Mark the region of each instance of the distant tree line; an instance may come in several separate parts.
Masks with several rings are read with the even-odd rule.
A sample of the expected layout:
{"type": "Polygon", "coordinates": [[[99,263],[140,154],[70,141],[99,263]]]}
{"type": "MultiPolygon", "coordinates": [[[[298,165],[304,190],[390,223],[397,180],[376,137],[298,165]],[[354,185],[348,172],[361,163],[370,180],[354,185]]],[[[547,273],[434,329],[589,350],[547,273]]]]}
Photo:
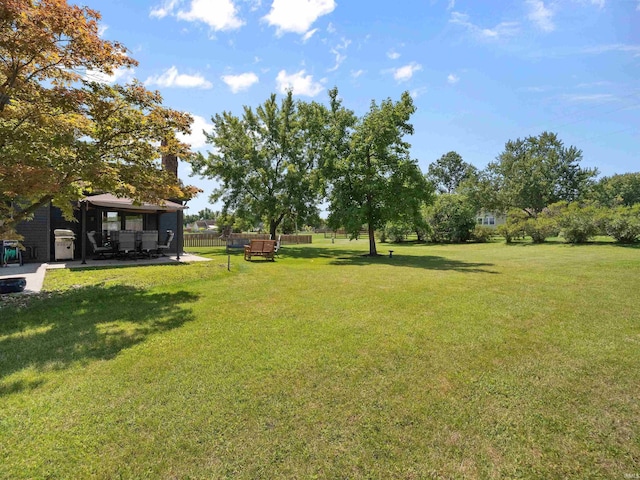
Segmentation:
{"type": "Polygon", "coordinates": [[[640,174],[632,173],[597,179],[597,168],[581,168],[582,152],[574,146],[566,147],[556,134],[548,132],[507,142],[503,151],[483,171],[464,161],[456,151],[450,151],[429,165],[427,173],[422,173],[416,160],[410,157],[410,145],[405,139],[414,132],[410,119],[416,108],[406,91],[397,102],[387,99],[378,104],[373,100],[367,113],[360,117],[344,107],[335,88],[329,91],[329,105],[313,102],[295,101],[290,91],[279,103],[274,95],[255,109],[245,106],[241,117],[225,112],[213,116],[214,129],[207,136],[208,143],[215,147],[207,156],[200,154],[193,162],[194,172],[218,180],[219,185],[210,198],[223,203],[222,217],[233,218],[234,226],[262,224],[271,235],[293,226],[320,223],[318,206],[324,200],[328,205],[328,227],[343,228],[354,238],[364,229],[368,231],[370,255],[377,255],[376,234],[381,241],[399,241],[414,233],[419,241],[448,242],[485,241],[498,231],[509,241],[520,235],[529,235],[536,242],[562,232],[569,241],[584,241],[597,233],[606,232],[621,241],[635,241],[638,235],[621,230],[634,230],[639,222],[636,204],[640,203],[640,174]],[[496,230],[476,225],[476,220],[480,212],[507,215],[507,222],[496,230]],[[578,226],[589,218],[595,226],[580,234],[578,226]],[[604,206],[610,218],[603,218],[604,206]]]}

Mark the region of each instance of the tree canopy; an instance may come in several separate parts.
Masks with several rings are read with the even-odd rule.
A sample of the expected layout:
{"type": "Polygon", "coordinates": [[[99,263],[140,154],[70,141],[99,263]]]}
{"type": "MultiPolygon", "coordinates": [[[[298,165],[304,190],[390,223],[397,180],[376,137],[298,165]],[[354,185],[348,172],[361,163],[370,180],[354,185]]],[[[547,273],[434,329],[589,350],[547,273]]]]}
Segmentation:
{"type": "Polygon", "coordinates": [[[592,197],[603,205],[608,206],[624,205],[629,206],[640,203],[640,172],[633,173],[618,174],[608,177],[602,177],[596,184],[593,189],[592,197]]]}
{"type": "Polygon", "coordinates": [[[404,92],[398,103],[386,98],[379,106],[372,100],[369,112],[355,122],[352,131],[341,127],[335,135],[342,141],[336,143],[341,155],[335,155],[335,162],[328,171],[330,189],[329,224],[335,227],[343,226],[352,236],[356,236],[365,223],[368,227],[370,255],[377,255],[374,231],[384,226],[387,221],[407,216],[409,212],[418,212],[422,203],[430,197],[432,191],[416,161],[410,158],[409,145],[403,137],[413,133],[413,126],[408,122],[416,109],[408,92],[404,92]]]}
{"type": "Polygon", "coordinates": [[[93,71],[111,75],[116,69],[137,65],[120,43],[103,40],[98,34],[99,13],[88,8],[70,5],[64,0],[5,0],[0,6],[0,233],[8,235],[13,233],[17,223],[28,218],[40,206],[51,202],[62,209],[68,218],[72,213],[72,202],[90,191],[105,191],[139,200],[155,201],[165,198],[190,198],[198,189],[180,186],[175,177],[162,171],[159,159],[162,153],[173,153],[188,161],[191,155],[188,146],[176,140],[176,132],[188,133],[191,121],[189,115],[164,107],[159,93],[147,90],[136,81],[126,86],[96,83],[87,80],[87,73],[93,71]]]}
{"type": "Polygon", "coordinates": [[[562,200],[569,202],[581,199],[588,191],[598,170],[596,169],[582,168],[578,165],[582,159],[582,152],[574,146],[566,148],[555,133],[544,132],[539,135],[507,142],[504,151],[486,169],[486,179],[495,193],[492,207],[504,211],[510,208],[517,208],[525,211],[532,216],[536,216],[547,206],[562,200]]]}
{"type": "Polygon", "coordinates": [[[294,101],[291,91],[278,103],[275,93],[255,110],[245,105],[241,118],[227,111],[212,117],[213,131],[206,134],[208,143],[214,147],[207,157],[201,154],[193,162],[194,171],[205,177],[217,179],[221,184],[211,195],[212,201],[223,200],[224,211],[233,211],[236,216],[267,221],[271,235],[275,236],[276,230],[286,216],[293,216],[302,222],[317,215],[320,191],[316,174],[316,169],[320,154],[317,127],[323,123],[313,119],[315,114],[325,117],[319,104],[304,104],[294,101]]]}
{"type": "Polygon", "coordinates": [[[441,156],[436,162],[429,165],[428,170],[427,177],[435,186],[440,193],[446,193],[450,194],[455,193],[463,181],[477,177],[477,169],[472,165],[463,161],[462,157],[455,151],[451,151],[441,156]]]}

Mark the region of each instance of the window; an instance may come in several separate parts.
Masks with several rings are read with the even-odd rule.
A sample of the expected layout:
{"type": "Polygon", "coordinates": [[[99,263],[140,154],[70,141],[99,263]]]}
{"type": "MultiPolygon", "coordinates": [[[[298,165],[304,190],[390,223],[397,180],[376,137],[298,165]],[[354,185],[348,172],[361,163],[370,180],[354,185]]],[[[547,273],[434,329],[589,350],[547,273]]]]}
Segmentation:
{"type": "Polygon", "coordinates": [[[102,231],[119,231],[120,229],[121,221],[120,217],[117,212],[106,211],[102,213],[102,231]]]}
{"type": "Polygon", "coordinates": [[[126,214],[125,219],[125,230],[143,231],[143,215],[141,214],[133,215],[135,214],[126,214]]]}

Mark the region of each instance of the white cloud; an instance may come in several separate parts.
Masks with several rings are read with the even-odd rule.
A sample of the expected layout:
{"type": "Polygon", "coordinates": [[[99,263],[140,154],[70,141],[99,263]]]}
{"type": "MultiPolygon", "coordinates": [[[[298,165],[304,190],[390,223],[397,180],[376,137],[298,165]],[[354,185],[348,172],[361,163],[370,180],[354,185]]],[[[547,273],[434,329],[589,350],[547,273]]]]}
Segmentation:
{"type": "Polygon", "coordinates": [[[496,39],[513,36],[518,32],[519,26],[518,22],[502,22],[494,27],[492,28],[482,28],[472,23],[469,18],[469,15],[458,12],[452,12],[449,21],[451,23],[463,26],[474,35],[482,39],[496,39]]]}
{"type": "Polygon", "coordinates": [[[178,3],[178,0],[165,0],[162,4],[158,6],[153,8],[150,13],[151,17],[159,18],[163,18],[168,15],[173,13],[174,10],[178,3]]]}
{"type": "Polygon", "coordinates": [[[180,74],[174,65],[159,76],[151,76],[146,79],[144,83],[148,86],[156,85],[162,87],[195,88],[207,89],[212,87],[212,83],[205,79],[201,74],[197,73],[193,75],[184,74],[180,74]]]}
{"type": "Polygon", "coordinates": [[[414,99],[415,99],[419,96],[420,96],[426,92],[427,92],[427,87],[421,87],[416,89],[415,89],[410,92],[410,96],[414,99]]]}
{"type": "Polygon", "coordinates": [[[394,79],[398,81],[398,82],[402,82],[410,80],[415,72],[422,70],[422,66],[415,62],[411,63],[394,70],[393,72],[394,79]]]}
{"type": "Polygon", "coordinates": [[[363,75],[365,72],[365,70],[361,69],[360,69],[356,71],[351,71],[350,74],[352,78],[356,79],[363,75]]]}
{"type": "Polygon", "coordinates": [[[398,59],[401,55],[401,54],[392,49],[393,50],[391,50],[387,52],[387,56],[388,58],[393,60],[398,59]]]}
{"type": "Polygon", "coordinates": [[[613,101],[618,100],[615,96],[611,94],[595,94],[585,95],[573,94],[569,94],[562,97],[569,102],[580,103],[599,103],[613,101]]]}
{"type": "Polygon", "coordinates": [[[101,24],[98,28],[98,36],[102,38],[109,27],[105,24],[101,24]]]}
{"type": "Polygon", "coordinates": [[[293,95],[302,95],[312,97],[317,95],[325,89],[321,82],[314,82],[312,75],[305,75],[305,70],[290,74],[287,74],[286,70],[281,70],[278,74],[276,80],[277,89],[283,94],[292,89],[293,95]]]}
{"type": "Polygon", "coordinates": [[[633,53],[635,57],[640,56],[640,45],[618,44],[611,44],[607,45],[602,45],[591,47],[584,48],[581,53],[594,54],[601,54],[611,52],[628,52],[633,53]]]}
{"type": "Polygon", "coordinates": [[[273,0],[270,12],[263,18],[270,25],[276,27],[278,36],[282,35],[287,32],[291,32],[301,34],[305,34],[319,17],[330,13],[335,9],[336,5],[335,0],[273,0]]]}
{"type": "Polygon", "coordinates": [[[307,32],[305,34],[302,39],[303,43],[305,43],[319,30],[316,28],[311,30],[310,30],[307,32]]]}
{"type": "Polygon", "coordinates": [[[452,73],[450,74],[449,74],[447,78],[447,82],[450,84],[454,84],[459,82],[460,78],[456,75],[452,73]]]}
{"type": "Polygon", "coordinates": [[[208,123],[205,118],[197,115],[192,115],[194,120],[191,126],[191,134],[187,135],[179,133],[177,135],[178,139],[183,142],[191,145],[192,149],[199,149],[206,146],[206,138],[203,132],[204,131],[211,133],[213,129],[213,125],[208,123]]]}
{"type": "Polygon", "coordinates": [[[88,69],[85,73],[84,77],[86,80],[109,84],[118,83],[116,82],[122,81],[126,82],[133,79],[135,72],[134,68],[120,67],[112,71],[114,72],[110,75],[101,71],[88,69]]]}
{"type": "Polygon", "coordinates": [[[224,83],[228,85],[233,93],[237,93],[240,91],[246,90],[259,81],[258,76],[252,72],[248,72],[237,75],[225,75],[221,77],[224,83]]]}
{"type": "Polygon", "coordinates": [[[342,43],[331,49],[330,52],[335,55],[336,61],[335,66],[328,70],[329,72],[337,70],[347,57],[343,52],[347,49],[351,42],[351,41],[343,38],[342,43]]]}
{"type": "Polygon", "coordinates": [[[231,0],[191,0],[190,11],[178,11],[177,16],[178,19],[189,21],[199,21],[209,25],[214,31],[227,30],[232,30],[241,27],[245,23],[237,15],[237,8],[231,0]]]}
{"type": "Polygon", "coordinates": [[[336,29],[331,22],[330,22],[327,27],[327,29],[326,29],[328,33],[335,33],[336,31],[336,29]]]}
{"type": "Polygon", "coordinates": [[[230,30],[239,28],[245,23],[242,19],[238,17],[238,10],[232,0],[190,0],[189,10],[176,10],[181,3],[181,0],[165,0],[162,4],[152,9],[150,13],[150,17],[161,18],[171,15],[181,20],[192,22],[201,22],[206,24],[215,31],[230,30]]]}
{"type": "Polygon", "coordinates": [[[455,8],[455,0],[450,0],[448,1],[447,10],[453,10],[451,9],[455,8]]]}
{"type": "Polygon", "coordinates": [[[541,30],[548,32],[554,31],[555,27],[553,20],[554,12],[549,8],[547,8],[542,0],[527,0],[527,4],[529,7],[529,11],[528,18],[541,30]]]}

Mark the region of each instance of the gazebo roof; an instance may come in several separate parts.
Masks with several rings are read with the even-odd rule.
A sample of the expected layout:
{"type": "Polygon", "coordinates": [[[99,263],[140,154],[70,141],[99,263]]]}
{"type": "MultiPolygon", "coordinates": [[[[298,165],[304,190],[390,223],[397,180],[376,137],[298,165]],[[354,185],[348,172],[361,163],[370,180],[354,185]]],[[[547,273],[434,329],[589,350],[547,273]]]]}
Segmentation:
{"type": "Polygon", "coordinates": [[[85,197],[81,202],[85,202],[93,206],[107,208],[122,211],[142,213],[157,212],[175,212],[189,207],[177,203],[166,200],[161,204],[157,204],[144,202],[140,204],[136,204],[132,199],[124,197],[117,197],[111,193],[102,194],[85,197]]]}

